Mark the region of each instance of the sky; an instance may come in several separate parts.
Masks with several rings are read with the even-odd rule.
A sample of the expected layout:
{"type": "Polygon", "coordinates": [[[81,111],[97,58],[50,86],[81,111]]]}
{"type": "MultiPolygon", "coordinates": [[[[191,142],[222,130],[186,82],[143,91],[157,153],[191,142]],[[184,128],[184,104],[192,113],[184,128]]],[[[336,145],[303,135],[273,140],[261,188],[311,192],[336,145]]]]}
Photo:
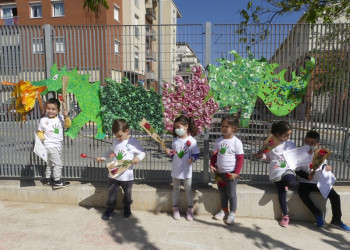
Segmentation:
{"type": "MultiPolygon", "coordinates": [[[[182,17],[177,19],[178,24],[203,24],[206,22],[211,22],[217,24],[236,24],[242,21],[239,14],[240,9],[246,8],[248,0],[173,0],[181,13],[182,17]]],[[[274,23],[293,24],[297,22],[300,17],[301,17],[302,13],[295,13],[291,14],[286,14],[281,17],[275,19],[274,23]]],[[[257,3],[262,2],[259,0],[253,0],[257,3]]]]}

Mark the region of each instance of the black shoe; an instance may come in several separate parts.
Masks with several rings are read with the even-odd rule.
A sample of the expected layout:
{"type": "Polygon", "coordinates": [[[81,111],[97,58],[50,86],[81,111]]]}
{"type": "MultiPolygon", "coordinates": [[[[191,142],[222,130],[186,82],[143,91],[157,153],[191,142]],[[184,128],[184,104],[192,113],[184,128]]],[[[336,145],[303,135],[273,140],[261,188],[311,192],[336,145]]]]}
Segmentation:
{"type": "Polygon", "coordinates": [[[124,216],[125,218],[129,218],[131,215],[132,214],[131,211],[130,205],[125,205],[124,208],[124,216]]]}
{"type": "Polygon", "coordinates": [[[41,181],[41,182],[44,186],[48,186],[52,185],[51,179],[50,178],[46,178],[41,181]]]}
{"type": "Polygon", "coordinates": [[[102,217],[100,217],[104,220],[109,220],[110,217],[113,216],[114,212],[114,210],[110,208],[107,208],[102,217]]]}
{"type": "Polygon", "coordinates": [[[61,179],[57,181],[54,181],[53,184],[53,188],[56,189],[68,187],[70,183],[69,182],[65,182],[61,179]]]}

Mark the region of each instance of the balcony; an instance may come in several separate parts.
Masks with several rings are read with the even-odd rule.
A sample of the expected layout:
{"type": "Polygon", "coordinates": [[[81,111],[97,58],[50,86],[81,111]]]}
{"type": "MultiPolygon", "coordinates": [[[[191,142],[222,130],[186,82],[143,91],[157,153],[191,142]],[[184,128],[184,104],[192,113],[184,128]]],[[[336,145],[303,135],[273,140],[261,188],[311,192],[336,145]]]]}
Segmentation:
{"type": "Polygon", "coordinates": [[[0,25],[19,25],[19,16],[13,16],[15,17],[8,18],[4,18],[0,19],[0,25]]]}
{"type": "Polygon", "coordinates": [[[156,53],[148,49],[146,52],[146,61],[149,62],[156,62],[156,53]]]}
{"type": "Polygon", "coordinates": [[[154,20],[156,20],[156,13],[154,9],[152,8],[146,8],[146,16],[153,19],[154,20]]]}

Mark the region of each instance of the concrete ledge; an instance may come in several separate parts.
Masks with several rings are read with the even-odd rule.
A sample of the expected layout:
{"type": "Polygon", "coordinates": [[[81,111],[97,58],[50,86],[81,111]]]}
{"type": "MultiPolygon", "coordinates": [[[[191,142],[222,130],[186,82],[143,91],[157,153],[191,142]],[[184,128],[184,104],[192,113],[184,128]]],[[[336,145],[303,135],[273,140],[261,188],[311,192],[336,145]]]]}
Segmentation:
{"type": "MultiPolygon", "coordinates": [[[[72,205],[78,205],[88,207],[104,207],[107,199],[107,183],[91,183],[71,182],[71,185],[67,188],[55,190],[49,187],[43,186],[37,181],[0,180],[0,201],[16,201],[46,203],[72,205]]],[[[237,188],[238,202],[237,216],[270,219],[279,219],[281,215],[278,199],[274,185],[259,185],[253,186],[245,184],[239,184],[237,188]]],[[[153,185],[139,184],[134,184],[133,189],[133,203],[132,208],[135,210],[143,210],[159,212],[171,212],[171,194],[172,188],[170,184],[166,185],[157,183],[153,185]]],[[[194,186],[194,210],[196,214],[215,214],[220,208],[220,198],[216,185],[204,187],[194,186]]],[[[290,217],[295,220],[314,221],[313,216],[299,198],[298,192],[288,191],[288,206],[290,217]]],[[[350,223],[350,186],[336,186],[335,188],[341,197],[343,220],[345,222],[350,223]]],[[[320,194],[312,193],[311,198],[315,201],[315,205],[325,212],[327,222],[331,221],[331,208],[329,200],[326,202],[320,194]]],[[[187,206],[184,190],[182,190],[180,196],[180,209],[184,212],[187,206]]],[[[122,196],[120,191],[118,195],[118,203],[117,208],[122,208],[122,196]]]]}

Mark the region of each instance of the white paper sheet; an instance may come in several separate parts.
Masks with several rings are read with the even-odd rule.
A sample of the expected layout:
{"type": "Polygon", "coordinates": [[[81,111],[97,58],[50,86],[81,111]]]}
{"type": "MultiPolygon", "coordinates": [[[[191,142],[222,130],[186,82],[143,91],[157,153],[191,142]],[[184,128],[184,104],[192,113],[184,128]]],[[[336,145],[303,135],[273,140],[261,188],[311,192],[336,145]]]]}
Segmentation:
{"type": "Polygon", "coordinates": [[[331,171],[329,171],[323,170],[319,180],[317,184],[317,186],[319,189],[322,195],[326,200],[329,194],[329,193],[333,187],[336,180],[335,176],[333,175],[331,171]]]}
{"type": "Polygon", "coordinates": [[[300,166],[306,166],[310,164],[312,159],[312,155],[309,154],[309,150],[310,150],[309,146],[302,146],[304,147],[300,147],[293,149],[289,150],[283,153],[283,155],[289,167],[294,170],[295,169],[300,166]]]}
{"type": "Polygon", "coordinates": [[[35,138],[34,153],[36,154],[42,159],[46,162],[47,162],[48,158],[48,156],[47,151],[45,147],[37,135],[38,134],[35,134],[35,138]]]}

